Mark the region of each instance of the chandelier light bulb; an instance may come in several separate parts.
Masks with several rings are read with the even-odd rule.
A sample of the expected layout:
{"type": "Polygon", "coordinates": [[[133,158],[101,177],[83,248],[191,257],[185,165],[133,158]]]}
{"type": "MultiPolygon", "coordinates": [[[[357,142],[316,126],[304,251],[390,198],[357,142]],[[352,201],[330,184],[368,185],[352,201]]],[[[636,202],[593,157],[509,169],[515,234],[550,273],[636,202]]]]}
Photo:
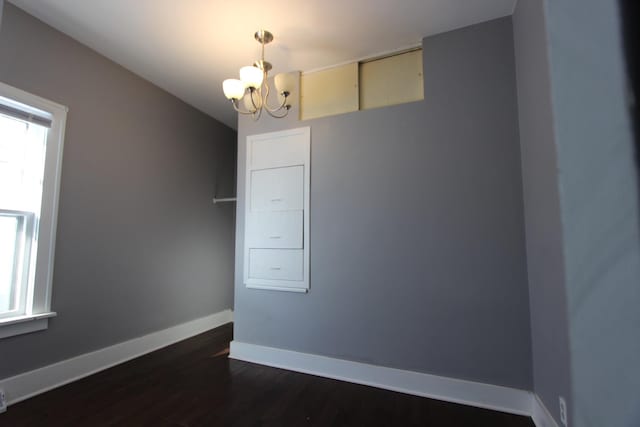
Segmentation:
{"type": "Polygon", "coordinates": [[[285,92],[291,93],[294,88],[295,82],[295,78],[293,74],[289,73],[279,73],[274,78],[274,83],[278,94],[285,92]]]}
{"type": "Polygon", "coordinates": [[[254,66],[245,66],[240,69],[240,80],[244,83],[246,87],[254,88],[258,88],[262,85],[264,74],[262,70],[254,66]]]}
{"type": "Polygon", "coordinates": [[[245,84],[241,81],[237,79],[227,79],[223,81],[223,91],[226,98],[230,100],[237,100],[241,99],[244,95],[246,89],[245,84]]]}

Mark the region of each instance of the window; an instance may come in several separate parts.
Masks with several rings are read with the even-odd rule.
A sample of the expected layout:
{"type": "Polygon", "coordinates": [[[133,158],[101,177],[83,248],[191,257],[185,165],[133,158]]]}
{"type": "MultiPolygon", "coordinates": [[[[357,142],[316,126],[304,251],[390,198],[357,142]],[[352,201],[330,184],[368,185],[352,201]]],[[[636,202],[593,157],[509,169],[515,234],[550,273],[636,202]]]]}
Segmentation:
{"type": "Polygon", "coordinates": [[[0,82],[0,338],[45,329],[49,318],[55,315],[50,305],[58,196],[64,132],[67,108],[4,84],[0,82]]]}

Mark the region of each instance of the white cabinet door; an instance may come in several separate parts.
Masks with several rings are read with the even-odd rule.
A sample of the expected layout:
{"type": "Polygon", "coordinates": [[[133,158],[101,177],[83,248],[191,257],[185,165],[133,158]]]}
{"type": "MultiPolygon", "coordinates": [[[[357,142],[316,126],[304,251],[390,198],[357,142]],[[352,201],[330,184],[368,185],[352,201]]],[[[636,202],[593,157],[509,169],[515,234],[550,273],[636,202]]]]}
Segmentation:
{"type": "Polygon", "coordinates": [[[290,248],[303,249],[303,210],[298,211],[257,212],[253,212],[249,214],[247,234],[247,240],[250,248],[290,248]]]}
{"type": "Polygon", "coordinates": [[[302,137],[307,137],[308,128],[302,128],[298,131],[254,136],[252,143],[248,148],[248,165],[251,170],[291,166],[305,164],[308,156],[308,145],[300,142],[302,137]]]}
{"type": "MultiPolygon", "coordinates": [[[[249,278],[274,280],[299,281],[303,281],[303,250],[287,249],[250,249],[249,254],[249,278]]],[[[292,282],[291,286],[295,286],[292,282]]]]}
{"type": "Polygon", "coordinates": [[[252,171],[250,178],[250,206],[249,208],[251,212],[269,211],[303,210],[304,184],[304,166],[296,166],[294,167],[287,167],[252,171]]]}
{"type": "Polygon", "coordinates": [[[244,226],[243,274],[244,284],[248,288],[294,292],[307,292],[309,288],[309,252],[310,160],[310,127],[247,136],[246,164],[244,191],[244,226]]]}

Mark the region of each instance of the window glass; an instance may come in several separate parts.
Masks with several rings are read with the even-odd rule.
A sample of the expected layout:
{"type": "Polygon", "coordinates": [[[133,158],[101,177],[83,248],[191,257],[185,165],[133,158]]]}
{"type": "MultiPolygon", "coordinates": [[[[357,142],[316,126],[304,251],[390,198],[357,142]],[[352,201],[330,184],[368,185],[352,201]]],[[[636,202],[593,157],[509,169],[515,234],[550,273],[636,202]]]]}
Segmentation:
{"type": "Polygon", "coordinates": [[[16,243],[18,239],[18,219],[14,217],[0,215],[0,313],[5,313],[11,311],[16,310],[16,285],[14,281],[16,258],[16,243]]]}
{"type": "Polygon", "coordinates": [[[38,220],[40,216],[47,135],[48,128],[12,117],[0,114],[0,318],[25,314],[27,295],[32,284],[36,260],[38,220]]]}

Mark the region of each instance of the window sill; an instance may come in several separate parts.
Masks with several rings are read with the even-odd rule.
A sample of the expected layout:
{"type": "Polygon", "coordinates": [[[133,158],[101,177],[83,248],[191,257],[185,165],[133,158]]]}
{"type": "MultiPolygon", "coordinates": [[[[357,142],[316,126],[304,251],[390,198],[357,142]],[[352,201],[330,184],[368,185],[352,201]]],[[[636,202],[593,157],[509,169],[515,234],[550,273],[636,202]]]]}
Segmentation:
{"type": "Polygon", "coordinates": [[[30,333],[41,330],[47,329],[48,325],[48,319],[57,315],[55,312],[46,312],[37,314],[20,316],[3,319],[0,319],[0,339],[22,334],[30,333]]]}

